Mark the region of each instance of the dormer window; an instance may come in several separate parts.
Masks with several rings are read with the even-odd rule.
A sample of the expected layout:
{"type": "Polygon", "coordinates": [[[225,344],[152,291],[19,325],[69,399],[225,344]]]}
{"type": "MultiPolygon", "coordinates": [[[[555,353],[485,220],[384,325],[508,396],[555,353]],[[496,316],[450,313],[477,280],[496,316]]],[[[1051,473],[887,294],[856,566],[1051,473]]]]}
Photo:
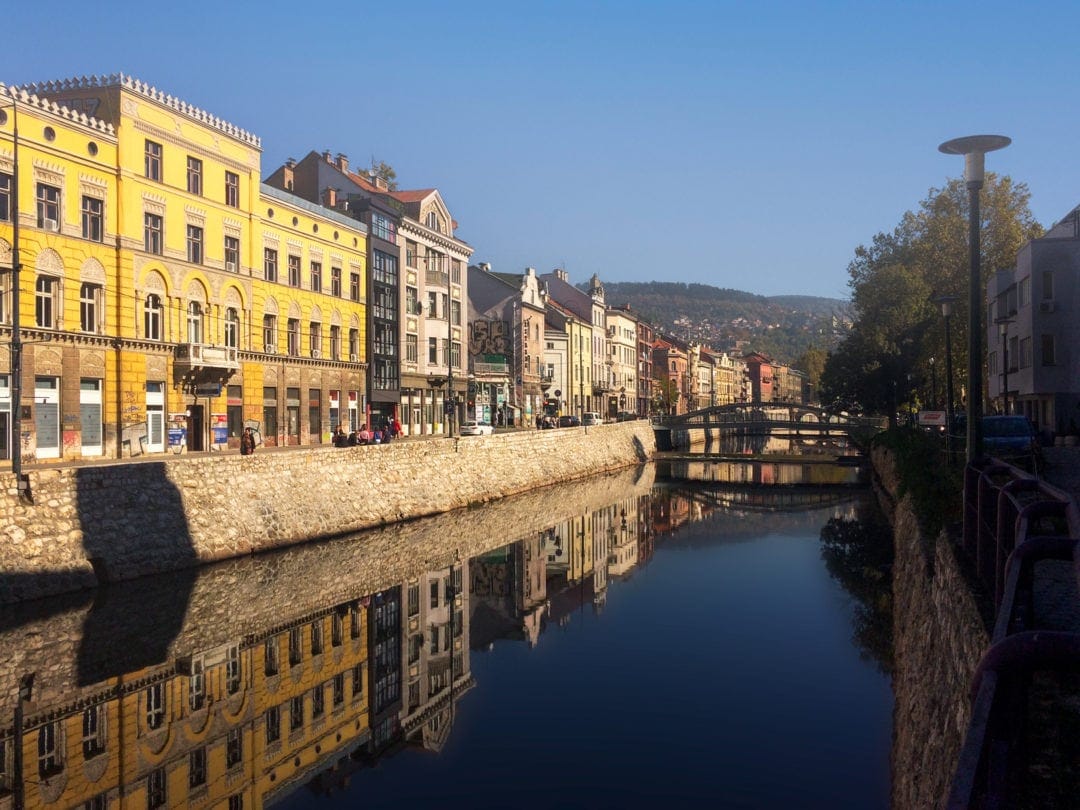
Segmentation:
{"type": "Polygon", "coordinates": [[[431,229],[441,233],[441,230],[438,216],[436,212],[433,211],[428,213],[426,220],[426,226],[431,229]]]}

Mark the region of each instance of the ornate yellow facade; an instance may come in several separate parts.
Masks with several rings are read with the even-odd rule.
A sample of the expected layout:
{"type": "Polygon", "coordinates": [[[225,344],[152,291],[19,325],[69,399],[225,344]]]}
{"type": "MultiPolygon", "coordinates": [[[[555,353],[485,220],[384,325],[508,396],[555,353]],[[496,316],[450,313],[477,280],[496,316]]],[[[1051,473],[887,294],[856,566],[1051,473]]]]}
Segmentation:
{"type": "MultiPolygon", "coordinates": [[[[265,445],[326,443],[339,423],[350,431],[364,419],[366,356],[366,225],[260,182],[261,143],[256,136],[128,76],[118,75],[36,85],[0,94],[0,282],[10,291],[14,210],[19,212],[21,323],[24,342],[21,403],[11,402],[9,357],[0,358],[0,418],[6,457],[10,457],[10,413],[21,405],[20,453],[33,460],[123,456],[236,447],[245,425],[254,428],[265,445]],[[4,185],[11,186],[18,151],[19,201],[3,204],[4,185]]],[[[10,331],[11,313],[4,310],[0,328],[10,331]]]]}

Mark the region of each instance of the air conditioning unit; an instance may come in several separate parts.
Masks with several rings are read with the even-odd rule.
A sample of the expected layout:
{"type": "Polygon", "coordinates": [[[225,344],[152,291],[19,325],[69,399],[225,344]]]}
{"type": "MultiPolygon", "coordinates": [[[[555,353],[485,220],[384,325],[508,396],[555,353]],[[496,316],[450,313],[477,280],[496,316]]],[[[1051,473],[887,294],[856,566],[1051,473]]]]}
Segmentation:
{"type": "Polygon", "coordinates": [[[226,271],[233,272],[237,272],[237,262],[225,261],[225,267],[226,271]]]}
{"type": "Polygon", "coordinates": [[[268,354],[275,354],[277,350],[276,345],[272,344],[264,344],[264,352],[268,354]]]}
{"type": "Polygon", "coordinates": [[[358,355],[354,353],[349,355],[349,361],[354,363],[359,362],[358,355]]]}
{"type": "Polygon", "coordinates": [[[1055,310],[1055,301],[1044,301],[1040,303],[1040,312],[1045,313],[1053,313],[1055,310]]]}
{"type": "Polygon", "coordinates": [[[46,230],[55,231],[59,231],[57,220],[45,218],[43,220],[42,227],[46,230]]]}
{"type": "Polygon", "coordinates": [[[313,349],[310,354],[311,358],[314,359],[319,359],[320,357],[320,351],[317,349],[313,349]]]}

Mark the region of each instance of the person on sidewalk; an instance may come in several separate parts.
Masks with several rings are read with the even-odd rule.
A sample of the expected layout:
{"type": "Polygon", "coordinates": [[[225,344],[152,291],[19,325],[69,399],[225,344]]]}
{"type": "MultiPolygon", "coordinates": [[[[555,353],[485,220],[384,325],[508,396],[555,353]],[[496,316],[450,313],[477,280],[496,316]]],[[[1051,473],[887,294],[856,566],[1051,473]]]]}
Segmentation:
{"type": "Polygon", "coordinates": [[[252,428],[249,427],[245,428],[241,438],[240,449],[241,455],[251,455],[255,452],[256,442],[252,428]]]}

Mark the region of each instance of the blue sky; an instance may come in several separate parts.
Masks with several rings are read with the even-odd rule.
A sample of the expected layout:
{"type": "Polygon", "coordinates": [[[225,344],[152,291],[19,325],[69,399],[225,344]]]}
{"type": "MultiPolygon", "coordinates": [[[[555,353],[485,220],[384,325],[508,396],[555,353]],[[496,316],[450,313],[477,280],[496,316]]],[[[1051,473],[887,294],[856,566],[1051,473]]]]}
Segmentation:
{"type": "Polygon", "coordinates": [[[458,234],[499,271],[565,266],[576,282],[596,272],[609,281],[684,280],[760,293],[848,296],[846,266],[856,246],[891,228],[933,188],[962,173],[962,158],[939,155],[937,145],[955,136],[996,132],[1013,137],[1013,146],[987,157],[987,168],[1028,184],[1035,218],[1047,226],[1080,202],[1080,151],[1074,145],[1080,4],[993,2],[639,2],[343,3],[221,2],[154,5],[123,0],[97,6],[63,0],[46,5],[21,3],[3,14],[9,35],[0,56],[0,81],[15,83],[124,71],[257,134],[263,142],[263,174],[313,149],[346,153],[355,167],[375,157],[394,165],[402,188],[439,187],[459,225],[458,234]]]}

